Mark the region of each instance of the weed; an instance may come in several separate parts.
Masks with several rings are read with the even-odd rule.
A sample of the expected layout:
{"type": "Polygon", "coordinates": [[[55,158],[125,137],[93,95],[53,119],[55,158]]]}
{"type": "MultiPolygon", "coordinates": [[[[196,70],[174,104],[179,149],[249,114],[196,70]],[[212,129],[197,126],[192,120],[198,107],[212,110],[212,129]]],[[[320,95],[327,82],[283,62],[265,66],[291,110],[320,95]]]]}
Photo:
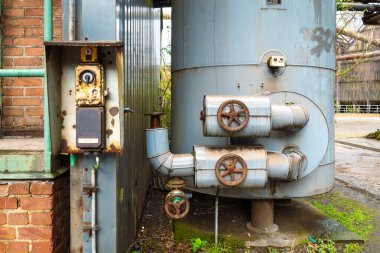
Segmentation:
{"type": "Polygon", "coordinates": [[[307,245],[306,252],[309,253],[335,253],[337,252],[335,248],[335,243],[332,241],[331,240],[325,241],[321,239],[317,239],[315,244],[311,242],[307,245]]]}
{"type": "Polygon", "coordinates": [[[279,250],[276,249],[271,247],[268,247],[268,252],[271,253],[280,253],[279,250]]]}
{"type": "Polygon", "coordinates": [[[355,243],[351,243],[349,244],[348,244],[345,246],[344,253],[358,253],[362,251],[362,246],[359,245],[355,243]]]}
{"type": "Polygon", "coordinates": [[[203,251],[208,243],[207,240],[202,240],[198,237],[199,238],[192,238],[191,240],[193,252],[198,252],[196,251],[201,250],[203,251]]]}
{"type": "Polygon", "coordinates": [[[378,128],[375,132],[369,133],[369,134],[364,137],[368,139],[373,139],[380,140],[380,131],[378,128]]]}

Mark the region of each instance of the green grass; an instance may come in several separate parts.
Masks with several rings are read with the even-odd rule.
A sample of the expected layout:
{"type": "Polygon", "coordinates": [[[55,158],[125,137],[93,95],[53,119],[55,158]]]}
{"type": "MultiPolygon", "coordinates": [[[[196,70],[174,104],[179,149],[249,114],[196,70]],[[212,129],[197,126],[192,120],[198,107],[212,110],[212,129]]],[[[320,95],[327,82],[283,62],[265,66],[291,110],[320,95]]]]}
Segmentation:
{"type": "Polygon", "coordinates": [[[313,201],[313,205],[324,212],[328,216],[336,220],[346,228],[362,237],[365,240],[367,240],[369,236],[373,231],[373,225],[371,224],[373,220],[373,216],[370,211],[365,209],[359,204],[355,202],[350,199],[344,197],[339,193],[335,193],[328,197],[328,201],[324,201],[325,203],[322,202],[322,199],[327,197],[327,194],[317,198],[320,200],[313,201]]]}
{"type": "Polygon", "coordinates": [[[370,133],[369,134],[364,137],[368,139],[373,139],[380,140],[380,130],[377,130],[377,131],[370,133]]]}

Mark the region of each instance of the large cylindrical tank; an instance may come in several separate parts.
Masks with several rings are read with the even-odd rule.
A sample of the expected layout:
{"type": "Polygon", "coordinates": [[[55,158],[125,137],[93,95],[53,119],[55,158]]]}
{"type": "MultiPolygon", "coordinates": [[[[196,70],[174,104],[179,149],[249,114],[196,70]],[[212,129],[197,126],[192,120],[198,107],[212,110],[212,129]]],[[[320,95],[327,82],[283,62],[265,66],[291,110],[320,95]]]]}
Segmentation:
{"type": "MultiPolygon", "coordinates": [[[[192,153],[194,145],[227,145],[231,142],[230,138],[220,137],[203,137],[202,124],[199,117],[205,95],[220,95],[249,96],[264,92],[283,91],[298,93],[314,102],[321,110],[327,122],[328,128],[328,146],[318,167],[311,173],[296,182],[276,182],[268,184],[265,189],[222,189],[221,194],[225,196],[249,198],[267,198],[300,197],[326,192],[334,186],[334,137],[333,114],[335,67],[335,0],[241,0],[237,1],[227,0],[172,0],[172,78],[173,82],[172,99],[172,129],[171,148],[174,153],[192,153]],[[283,55],[287,61],[286,69],[278,74],[268,73],[267,62],[269,55],[283,55]]],[[[263,138],[251,142],[262,144],[270,151],[277,148],[263,138]]],[[[317,143],[320,137],[318,131],[309,140],[311,146],[317,143]]],[[[277,142],[285,140],[287,136],[282,136],[277,142]]],[[[216,190],[202,190],[210,194],[216,190]]]]}

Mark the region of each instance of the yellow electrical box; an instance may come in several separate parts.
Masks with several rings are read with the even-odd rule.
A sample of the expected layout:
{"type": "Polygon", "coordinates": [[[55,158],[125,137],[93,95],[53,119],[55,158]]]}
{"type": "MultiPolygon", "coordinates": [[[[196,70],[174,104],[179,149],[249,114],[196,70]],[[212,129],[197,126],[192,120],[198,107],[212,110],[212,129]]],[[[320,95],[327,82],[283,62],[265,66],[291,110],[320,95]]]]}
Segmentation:
{"type": "Polygon", "coordinates": [[[91,46],[81,47],[81,61],[84,63],[91,63],[98,62],[98,52],[97,47],[91,46]]]}
{"type": "Polygon", "coordinates": [[[77,106],[104,106],[104,75],[103,66],[99,64],[82,64],[75,67],[75,99],[77,106]]]}

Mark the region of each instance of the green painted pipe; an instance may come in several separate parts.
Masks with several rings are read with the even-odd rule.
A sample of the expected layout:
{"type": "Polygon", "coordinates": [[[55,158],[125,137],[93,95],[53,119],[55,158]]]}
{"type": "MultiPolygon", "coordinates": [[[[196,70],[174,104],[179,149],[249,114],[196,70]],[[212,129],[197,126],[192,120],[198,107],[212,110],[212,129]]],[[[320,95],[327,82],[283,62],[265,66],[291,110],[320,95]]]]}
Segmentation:
{"type": "Polygon", "coordinates": [[[45,75],[45,70],[43,69],[0,69],[0,77],[44,77],[45,75]]]}
{"type": "Polygon", "coordinates": [[[52,0],[44,0],[44,40],[47,41],[52,41],[53,39],[53,7],[52,0]]]}

